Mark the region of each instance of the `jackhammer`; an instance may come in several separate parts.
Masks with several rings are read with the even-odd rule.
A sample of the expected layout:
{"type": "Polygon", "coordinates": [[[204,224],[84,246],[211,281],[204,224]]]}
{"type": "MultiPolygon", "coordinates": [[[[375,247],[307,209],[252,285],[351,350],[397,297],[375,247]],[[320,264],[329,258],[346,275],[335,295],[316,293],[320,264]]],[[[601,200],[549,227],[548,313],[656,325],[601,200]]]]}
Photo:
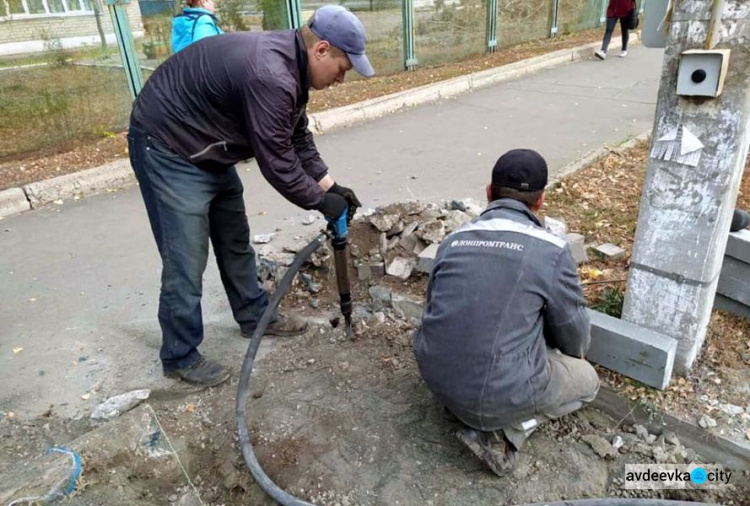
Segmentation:
{"type": "Polygon", "coordinates": [[[337,280],[337,285],[340,301],[340,308],[345,320],[346,330],[346,337],[352,338],[352,325],[351,321],[352,309],[352,304],[348,271],[348,254],[347,241],[348,237],[347,210],[335,221],[329,221],[329,229],[332,233],[331,242],[334,252],[334,261],[337,280]]]}
{"type": "Polygon", "coordinates": [[[266,475],[256,458],[250,439],[246,418],[247,394],[254,361],[263,336],[283,297],[303,263],[330,237],[334,253],[334,259],[341,310],[345,320],[347,337],[351,337],[352,332],[351,327],[352,303],[348,273],[348,259],[347,238],[348,234],[347,209],[336,221],[329,220],[328,230],[318,235],[298,254],[280,282],[250,339],[240,374],[236,404],[235,418],[237,424],[241,448],[245,462],[259,486],[278,503],[284,506],[315,506],[291,495],[280,488],[266,475]]]}

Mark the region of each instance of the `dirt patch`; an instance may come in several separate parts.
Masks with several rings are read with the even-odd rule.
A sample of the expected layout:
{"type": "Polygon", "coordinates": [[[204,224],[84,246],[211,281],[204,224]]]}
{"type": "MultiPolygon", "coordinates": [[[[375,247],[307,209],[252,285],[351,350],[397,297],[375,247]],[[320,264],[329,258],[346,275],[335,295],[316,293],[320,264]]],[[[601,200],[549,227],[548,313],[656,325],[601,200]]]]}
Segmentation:
{"type": "MultiPolygon", "coordinates": [[[[421,68],[415,71],[383,75],[366,80],[354,80],[327,90],[310,92],[309,112],[314,112],[342,106],[470,73],[515,62],[550,52],[600,40],[602,33],[599,28],[513,46],[491,54],[475,56],[451,63],[433,67],[421,68]]],[[[0,157],[0,190],[18,186],[78,171],[96,167],[113,160],[127,156],[127,143],[123,133],[114,135],[107,133],[106,137],[95,140],[82,140],[68,139],[64,144],[48,148],[44,151],[35,150],[10,157],[0,157]]],[[[126,118],[119,122],[125,123],[126,118]]]]}
{"type": "MultiPolygon", "coordinates": [[[[285,310],[307,314],[315,324],[306,335],[292,339],[268,339],[250,382],[247,420],[257,457],[269,477],[291,494],[320,505],[397,504],[469,505],[478,504],[517,504],[589,497],[630,497],[676,499],[744,505],[749,494],[747,474],[735,474],[731,486],[719,490],[631,491],[623,489],[626,463],[701,463],[712,466],[671,433],[650,434],[642,427],[626,425],[590,408],[542,426],[521,453],[513,475],[502,479],[491,474],[453,437],[454,424],[443,417],[441,408],[420,379],[410,342],[418,319],[408,315],[411,306],[400,306],[405,299],[420,303],[426,288],[427,275],[415,271],[405,281],[390,276],[359,279],[357,265],[381,262],[388,266],[398,258],[414,259],[416,250],[439,236],[475,214],[477,202],[448,201],[438,204],[405,203],[381,209],[353,224],[350,239],[353,252],[351,277],[355,303],[355,337],[349,340],[340,325],[334,328],[330,322],[340,314],[329,252],[320,252],[304,267],[284,301],[285,310]]],[[[91,445],[84,455],[84,479],[71,503],[174,504],[227,504],[274,504],[253,480],[242,459],[235,427],[234,408],[239,360],[224,360],[233,367],[233,379],[218,388],[197,392],[179,387],[153,393],[149,403],[159,421],[159,431],[130,413],[112,424],[128,422],[124,429],[112,429],[123,442],[114,449],[96,451],[106,445],[91,445]],[[144,441],[168,440],[163,452],[143,451],[144,441]]],[[[600,370],[603,380],[630,397],[690,418],[706,406],[695,400],[706,391],[730,400],[737,390],[728,391],[730,368],[742,366],[723,349],[710,349],[701,357],[695,374],[677,379],[666,393],[648,389],[609,371],[600,370]]],[[[88,433],[88,421],[21,421],[6,414],[0,423],[0,475],[42,451],[45,443],[65,441],[88,433]]],[[[623,202],[587,200],[593,219],[576,223],[572,208],[548,206],[548,213],[566,217],[601,241],[625,236],[613,216],[609,227],[595,225],[604,218],[591,208],[594,204],[627,211],[627,195],[619,195],[623,202]]],[[[601,187],[619,169],[606,160],[561,184],[560,198],[573,191],[585,193],[601,187]]],[[[290,253],[278,252],[262,259],[271,284],[282,274],[290,253]]],[[[711,327],[730,348],[740,341],[726,333],[730,323],[717,327],[714,320],[711,327]]],[[[594,262],[608,275],[621,276],[626,268],[594,262]]],[[[90,437],[93,442],[106,440],[97,428],[90,437]]],[[[631,161],[637,152],[611,155],[631,161]]]]}

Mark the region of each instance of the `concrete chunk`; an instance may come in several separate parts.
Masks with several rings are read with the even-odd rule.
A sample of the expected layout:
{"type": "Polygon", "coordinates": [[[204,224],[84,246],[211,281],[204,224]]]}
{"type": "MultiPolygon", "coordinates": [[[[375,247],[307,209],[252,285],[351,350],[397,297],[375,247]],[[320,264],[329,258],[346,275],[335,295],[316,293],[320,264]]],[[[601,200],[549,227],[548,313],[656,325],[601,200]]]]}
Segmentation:
{"type": "Polygon", "coordinates": [[[543,227],[547,230],[558,237],[565,238],[567,233],[567,225],[566,221],[562,218],[556,217],[545,216],[543,222],[543,227]]]}
{"type": "Polygon", "coordinates": [[[437,244],[431,244],[419,254],[418,261],[418,271],[429,274],[431,273],[435,262],[435,260],[439,245],[437,244]]]}
{"type": "Polygon", "coordinates": [[[386,271],[387,274],[398,278],[402,280],[405,280],[409,278],[414,268],[414,260],[402,257],[396,257],[388,267],[386,271]]]}
{"type": "Polygon", "coordinates": [[[613,244],[609,243],[605,243],[595,248],[596,252],[601,255],[608,259],[614,260],[622,258],[625,256],[625,250],[613,244]]]}
{"type": "Polygon", "coordinates": [[[364,281],[372,279],[377,279],[383,277],[385,274],[385,270],[384,263],[380,262],[372,262],[368,263],[366,262],[358,265],[358,278],[360,281],[364,281]]]}
{"type": "Polygon", "coordinates": [[[434,219],[423,224],[415,232],[416,236],[429,243],[438,243],[446,236],[446,231],[444,223],[440,220],[434,219]]]}
{"type": "Polygon", "coordinates": [[[677,346],[677,340],[636,325],[598,312],[587,309],[591,322],[591,347],[586,355],[587,359],[653,387],[663,389],[667,386],[671,377],[677,346]]]}
{"type": "Polygon", "coordinates": [[[389,232],[399,222],[399,218],[397,215],[389,214],[375,214],[369,217],[370,223],[381,232],[389,232]]]}
{"type": "Polygon", "coordinates": [[[566,237],[568,244],[569,244],[574,261],[578,264],[580,264],[588,261],[588,259],[585,247],[585,239],[583,235],[575,233],[569,233],[566,237]]]}
{"type": "Polygon", "coordinates": [[[737,232],[730,233],[726,247],[725,256],[731,257],[744,262],[750,264],[750,230],[744,229],[737,232]]]}
{"type": "Polygon", "coordinates": [[[423,306],[421,302],[407,298],[403,296],[394,293],[392,294],[391,303],[393,310],[401,317],[407,319],[415,318],[421,320],[423,311],[423,306]]]}

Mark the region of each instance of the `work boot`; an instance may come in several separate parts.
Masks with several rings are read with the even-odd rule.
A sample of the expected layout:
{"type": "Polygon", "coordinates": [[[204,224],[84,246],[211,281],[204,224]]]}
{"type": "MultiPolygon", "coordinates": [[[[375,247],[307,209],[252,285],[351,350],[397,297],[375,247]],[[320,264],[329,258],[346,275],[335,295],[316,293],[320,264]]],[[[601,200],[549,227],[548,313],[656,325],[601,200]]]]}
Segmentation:
{"type": "Polygon", "coordinates": [[[481,460],[487,465],[492,472],[498,476],[507,476],[512,470],[514,466],[516,458],[516,453],[501,431],[488,432],[478,431],[468,427],[457,430],[456,435],[461,442],[466,446],[481,460]]]}
{"type": "MultiPolygon", "coordinates": [[[[266,328],[264,335],[267,336],[292,337],[304,334],[308,329],[308,324],[300,318],[293,316],[287,317],[282,314],[278,314],[276,319],[266,328]]],[[[249,329],[242,329],[241,333],[243,337],[248,339],[251,338],[255,328],[249,329]]]]}
{"type": "Polygon", "coordinates": [[[730,232],[735,232],[747,228],[750,223],[750,214],[743,210],[735,209],[733,215],[732,221],[730,227],[730,232]]]}
{"type": "Polygon", "coordinates": [[[163,369],[164,376],[168,378],[179,379],[189,384],[205,387],[212,387],[220,384],[227,380],[230,376],[229,371],[219,364],[208,360],[201,356],[199,360],[194,364],[185,368],[175,369],[163,369]]]}

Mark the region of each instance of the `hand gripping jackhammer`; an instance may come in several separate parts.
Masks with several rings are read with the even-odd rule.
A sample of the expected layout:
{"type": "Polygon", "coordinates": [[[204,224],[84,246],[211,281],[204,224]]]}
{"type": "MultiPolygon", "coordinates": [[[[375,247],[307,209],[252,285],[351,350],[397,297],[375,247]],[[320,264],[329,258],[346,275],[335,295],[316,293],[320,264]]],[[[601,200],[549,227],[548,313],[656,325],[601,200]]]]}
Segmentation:
{"type": "Polygon", "coordinates": [[[352,324],[351,320],[352,310],[352,303],[349,278],[348,273],[348,239],[347,210],[345,209],[341,216],[334,221],[329,219],[328,225],[334,254],[334,260],[341,311],[345,320],[347,337],[352,338],[352,324]]]}

